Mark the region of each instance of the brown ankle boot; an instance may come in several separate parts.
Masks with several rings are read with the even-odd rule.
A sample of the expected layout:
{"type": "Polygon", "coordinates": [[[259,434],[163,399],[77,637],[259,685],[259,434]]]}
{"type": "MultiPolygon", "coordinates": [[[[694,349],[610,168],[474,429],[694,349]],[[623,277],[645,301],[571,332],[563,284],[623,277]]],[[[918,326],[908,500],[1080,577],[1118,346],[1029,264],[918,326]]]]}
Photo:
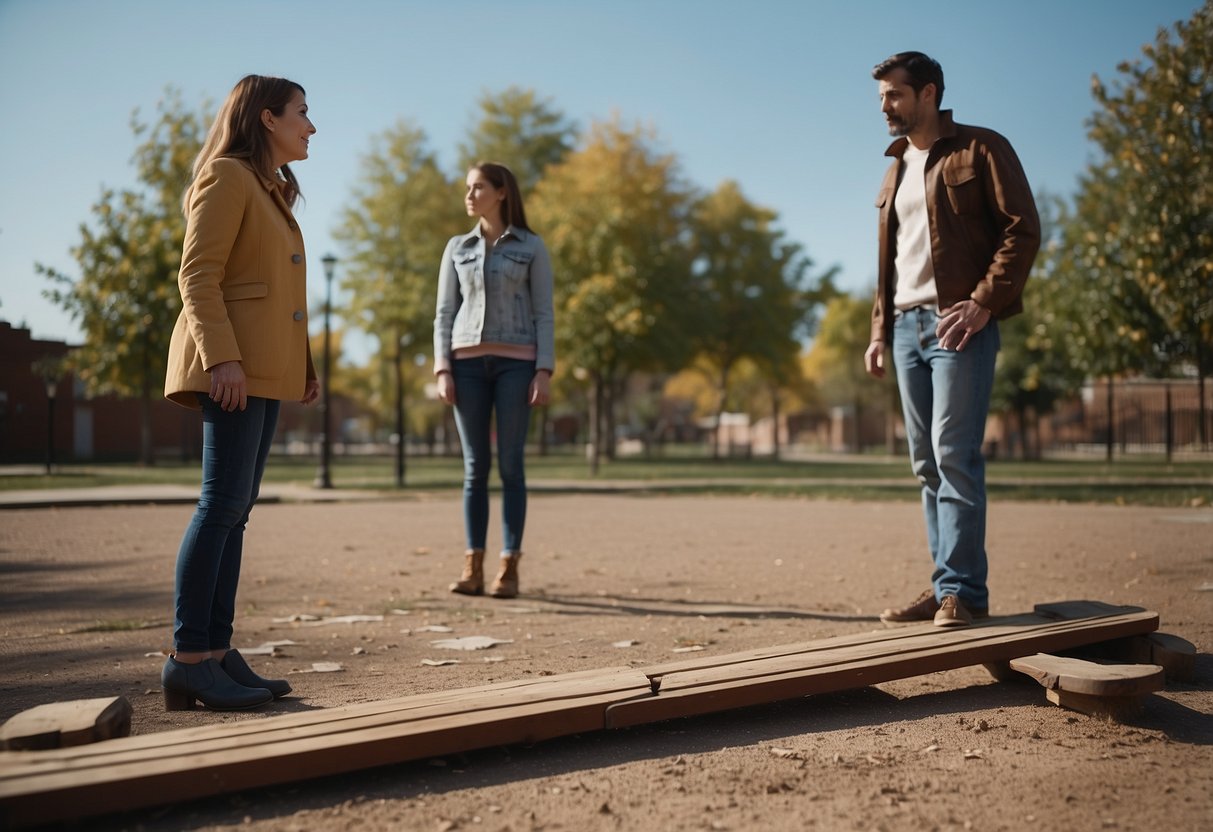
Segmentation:
{"type": "Polygon", "coordinates": [[[504,553],[500,559],[500,570],[490,587],[489,594],[496,598],[512,598],[517,596],[519,588],[519,576],[518,565],[521,557],[520,553],[504,553]]]}
{"type": "Polygon", "coordinates": [[[465,552],[465,563],[460,580],[450,584],[449,592],[470,595],[482,595],[484,591],[484,581],[483,564],[485,553],[483,549],[472,549],[465,552]]]}

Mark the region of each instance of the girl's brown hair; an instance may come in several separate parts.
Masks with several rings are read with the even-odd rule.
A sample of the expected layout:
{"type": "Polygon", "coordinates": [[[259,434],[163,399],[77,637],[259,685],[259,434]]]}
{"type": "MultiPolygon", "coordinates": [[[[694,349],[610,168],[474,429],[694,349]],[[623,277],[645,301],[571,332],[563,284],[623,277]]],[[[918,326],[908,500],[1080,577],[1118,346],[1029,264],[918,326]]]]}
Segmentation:
{"type": "Polygon", "coordinates": [[[495,188],[507,191],[501,210],[503,221],[507,224],[528,231],[532,231],[527,223],[520,189],[515,176],[506,166],[496,162],[482,161],[473,165],[472,169],[481,172],[495,188]]]}
{"type": "MultiPolygon", "coordinates": [[[[218,112],[201,150],[193,165],[192,180],[196,180],[201,171],[215,158],[224,157],[247,159],[262,175],[272,178],[274,174],[267,131],[261,120],[262,111],[268,109],[274,116],[280,116],[296,93],[307,95],[301,84],[282,78],[248,74],[237,83],[218,112]]],[[[300,194],[297,178],[285,163],[278,169],[286,184],[284,195],[288,204],[293,206],[300,194]]],[[[183,206],[187,212],[193,184],[186,190],[183,206]]]]}

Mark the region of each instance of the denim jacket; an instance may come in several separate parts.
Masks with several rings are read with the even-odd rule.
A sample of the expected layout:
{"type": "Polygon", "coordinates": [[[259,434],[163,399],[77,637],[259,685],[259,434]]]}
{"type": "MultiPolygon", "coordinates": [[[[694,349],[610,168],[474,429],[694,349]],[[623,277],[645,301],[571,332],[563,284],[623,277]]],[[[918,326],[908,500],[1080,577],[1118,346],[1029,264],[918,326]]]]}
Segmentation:
{"type": "Polygon", "coordinates": [[[536,369],[554,370],[554,325],[552,268],[547,250],[541,238],[532,232],[510,226],[500,240],[492,247],[486,263],[484,238],[478,226],[470,232],[451,238],[444,252],[439,272],[434,337],[435,371],[449,369],[453,350],[488,343],[537,346],[536,369]]]}

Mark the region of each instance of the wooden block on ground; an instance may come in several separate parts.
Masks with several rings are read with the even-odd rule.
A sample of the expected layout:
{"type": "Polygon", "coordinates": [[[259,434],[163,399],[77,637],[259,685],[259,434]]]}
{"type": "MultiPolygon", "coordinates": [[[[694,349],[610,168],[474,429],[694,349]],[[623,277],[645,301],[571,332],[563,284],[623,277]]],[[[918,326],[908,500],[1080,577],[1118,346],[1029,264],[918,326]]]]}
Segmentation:
{"type": "Polygon", "coordinates": [[[1162,667],[1156,665],[1107,663],[1045,654],[1036,655],[1011,660],[1010,667],[1035,679],[1046,688],[1048,700],[1057,705],[1089,714],[1118,718],[1134,713],[1140,709],[1145,696],[1164,687],[1165,675],[1162,667]]]}
{"type": "Polygon", "coordinates": [[[1177,636],[1158,632],[1144,634],[1086,645],[1067,651],[1065,655],[1086,659],[1100,659],[1141,664],[1152,664],[1162,666],[1168,681],[1191,681],[1195,674],[1196,647],[1190,642],[1177,636]]]}
{"type": "Polygon", "coordinates": [[[114,697],[52,703],[35,707],[17,714],[0,726],[0,748],[7,750],[39,750],[82,745],[129,735],[133,710],[126,698],[114,697]]]}
{"type": "Polygon", "coordinates": [[[1049,701],[1061,707],[1094,716],[1104,717],[1119,721],[1138,713],[1143,709],[1144,696],[1097,696],[1058,690],[1046,690],[1046,696],[1049,701]]]}

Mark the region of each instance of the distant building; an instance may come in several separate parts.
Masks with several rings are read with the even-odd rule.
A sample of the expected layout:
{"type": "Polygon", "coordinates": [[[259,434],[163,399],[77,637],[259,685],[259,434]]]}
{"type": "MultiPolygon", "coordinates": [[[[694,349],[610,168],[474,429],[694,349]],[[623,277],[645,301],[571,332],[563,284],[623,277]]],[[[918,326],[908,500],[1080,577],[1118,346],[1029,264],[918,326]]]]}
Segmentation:
{"type": "MultiPolygon", "coordinates": [[[[48,434],[52,436],[56,463],[99,461],[131,461],[139,457],[141,424],[140,403],[137,399],[112,396],[87,397],[73,375],[67,373],[56,383],[53,407],[45,380],[36,372],[35,364],[46,359],[64,359],[73,347],[62,341],[33,339],[29,331],[0,320],[0,442],[0,464],[43,463],[48,453],[48,434]]],[[[197,415],[156,396],[151,405],[152,443],[157,457],[198,458],[201,450],[201,424],[197,415]]]]}

